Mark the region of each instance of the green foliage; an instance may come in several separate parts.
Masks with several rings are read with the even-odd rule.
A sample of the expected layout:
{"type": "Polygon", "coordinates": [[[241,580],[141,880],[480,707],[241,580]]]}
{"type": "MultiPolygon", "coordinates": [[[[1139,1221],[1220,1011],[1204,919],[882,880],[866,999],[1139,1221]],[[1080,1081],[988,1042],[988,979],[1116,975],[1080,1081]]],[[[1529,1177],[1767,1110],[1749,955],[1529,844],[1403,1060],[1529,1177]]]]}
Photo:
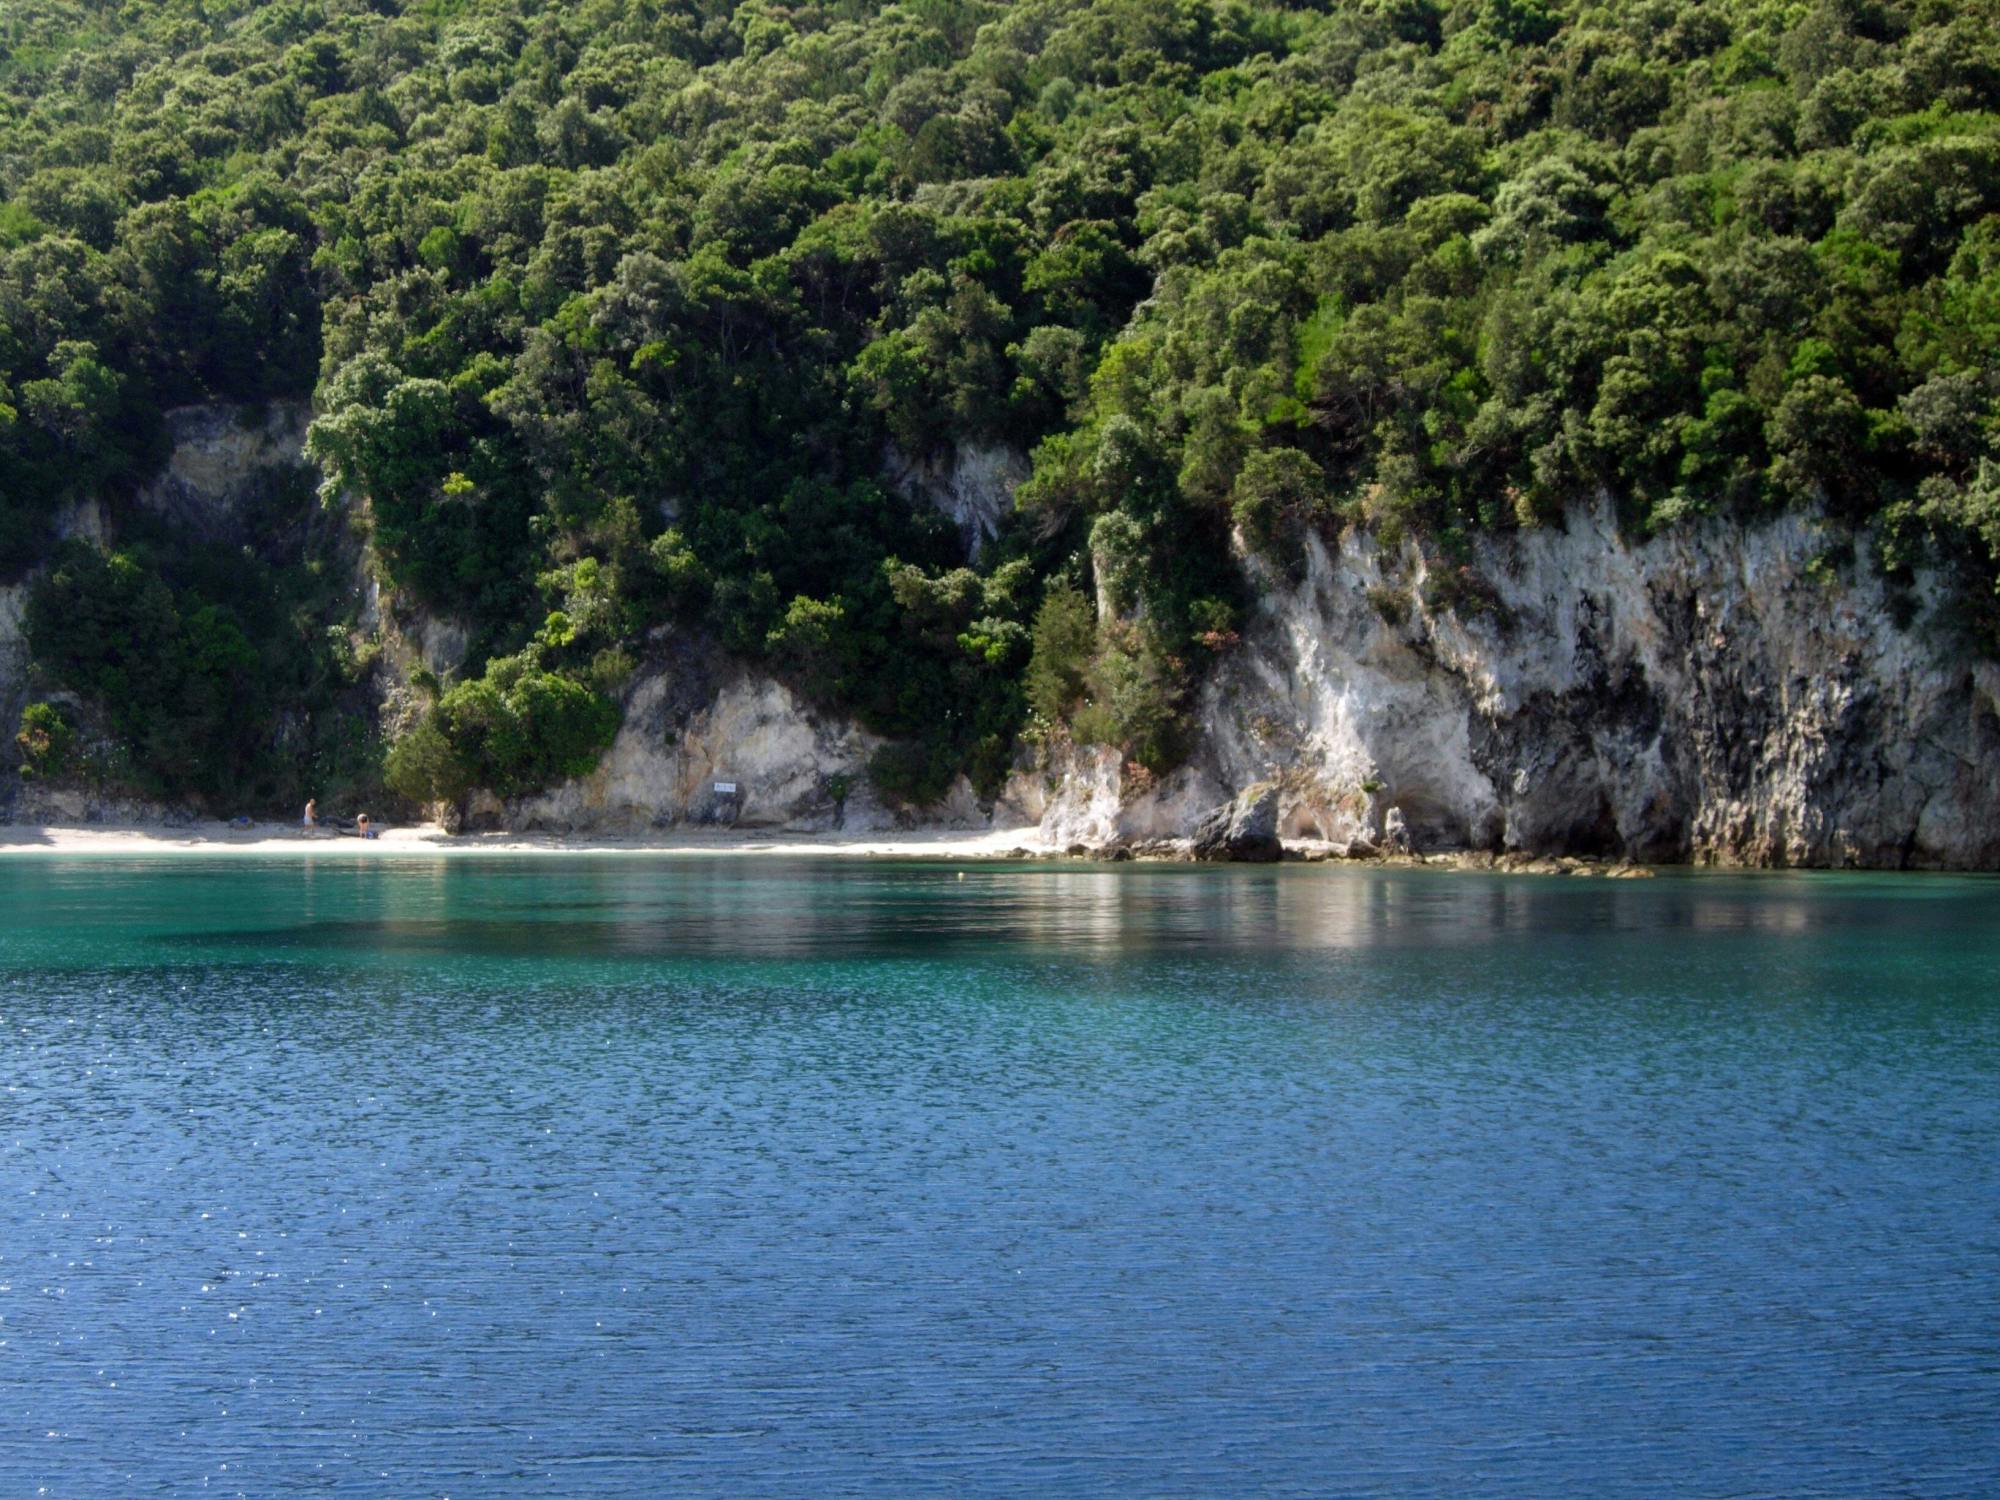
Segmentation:
{"type": "Polygon", "coordinates": [[[1029,704],[1038,715],[1051,723],[1065,720],[1084,694],[1086,673],[1096,648],[1097,621],[1091,601],[1071,583],[1059,582],[1050,589],[1034,619],[1031,655],[1026,674],[1026,695],[1029,704]]]}
{"type": "Polygon", "coordinates": [[[1322,469],[1297,448],[1284,447],[1258,451],[1250,455],[1240,470],[1232,492],[1232,514],[1247,543],[1257,551],[1289,565],[1298,557],[1303,530],[1331,518],[1331,506],[1322,469]]]}
{"type": "Polygon", "coordinates": [[[1120,621],[1105,626],[1098,650],[1085,676],[1085,701],[1072,720],[1076,737],[1084,742],[1116,745],[1145,769],[1156,772],[1170,768],[1183,757],[1188,727],[1181,712],[1185,686],[1184,669],[1162,652],[1157,636],[1120,621]]]}
{"type": "MultiPolygon", "coordinates": [[[[1030,705],[1163,757],[1194,677],[1189,648],[1227,640],[1244,599],[1230,534],[1292,568],[1308,528],[1356,521],[1427,545],[1544,520],[1605,489],[1649,530],[1719,510],[1805,502],[1880,525],[1898,562],[1949,559],[1984,597],[2000,572],[1983,477],[2000,458],[1986,380],[2000,358],[2000,15],[1993,0],[1778,6],[1754,0],[1602,7],[1571,0],[1223,0],[739,6],[480,0],[315,7],[13,0],[0,34],[0,581],[46,562],[66,503],[132,492],[161,462],[164,409],[195,400],[312,396],[326,504],[370,531],[392,591],[469,625],[475,664],[533,654],[540,674],[603,697],[664,625],[699,629],[912,747],[881,774],[916,795],[963,769],[990,786],[1030,705]],[[992,442],[1035,453],[1016,515],[968,570],[952,526],[881,479],[992,442]],[[1056,652],[1034,611],[1089,568],[1117,617],[1056,652]]],[[[73,628],[44,613],[38,665],[124,725],[134,759],[162,784],[223,786],[256,755],[208,705],[240,687],[265,744],[317,649],[287,647],[275,687],[266,627],[161,553],[124,578],[53,566],[97,602],[73,628]]]]}
{"type": "Polygon", "coordinates": [[[106,554],[83,542],[64,543],[29,593],[25,624],[36,670],[89,705],[114,753],[112,778],[146,794],[194,798],[220,811],[287,809],[312,794],[372,782],[372,741],[357,725],[367,669],[343,627],[322,624],[338,607],[320,570],[300,565],[272,566],[255,549],[164,539],[106,554]]]}
{"type": "Polygon", "coordinates": [[[815,698],[830,698],[837,692],[843,672],[851,663],[846,615],[841,599],[818,601],[800,595],[793,600],[779,623],[767,634],[767,646],[775,659],[815,698]]]}
{"type": "Polygon", "coordinates": [[[72,770],[76,745],[75,729],[60,706],[45,702],[35,702],[24,707],[15,743],[21,758],[21,771],[24,776],[47,780],[60,780],[72,770]]]}
{"type": "Polygon", "coordinates": [[[384,782],[394,793],[416,803],[458,800],[473,788],[475,772],[469,759],[460,754],[434,711],[394,742],[388,749],[384,764],[384,782]]]}
{"type": "Polygon", "coordinates": [[[390,747],[384,769],[385,783],[396,793],[417,802],[458,799],[481,786],[505,797],[537,791],[562,778],[587,774],[616,734],[619,710],[609,698],[569,678],[541,669],[530,655],[493,659],[482,677],[456,685],[446,692],[422,721],[390,747]]]}
{"type": "Polygon", "coordinates": [[[939,800],[949,787],[950,769],[916,742],[898,742],[884,745],[869,759],[868,776],[877,788],[890,797],[917,806],[926,806],[939,800]]]}

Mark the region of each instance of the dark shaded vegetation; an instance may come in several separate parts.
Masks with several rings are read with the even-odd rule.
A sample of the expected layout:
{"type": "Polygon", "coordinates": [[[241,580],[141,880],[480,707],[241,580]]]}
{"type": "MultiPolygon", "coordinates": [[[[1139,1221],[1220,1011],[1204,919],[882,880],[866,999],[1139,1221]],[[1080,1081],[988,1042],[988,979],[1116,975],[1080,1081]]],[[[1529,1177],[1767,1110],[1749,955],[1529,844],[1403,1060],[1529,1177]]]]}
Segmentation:
{"type": "Polygon", "coordinates": [[[888,789],[924,801],[962,770],[990,789],[1025,723],[1113,743],[1154,769],[1181,755],[1197,677],[1233,641],[1248,587],[1228,538],[1296,574],[1315,532],[1357,522],[1459,558],[1476,532],[1551,523],[1573,498],[1609,491],[1641,528],[1809,502],[1875,531],[1884,568],[1946,560],[1964,581],[1961,623],[1993,648],[2000,508],[2000,12],[1991,0],[1654,0],[1604,7],[1545,0],[1140,0],[464,3],[13,0],[0,15],[0,576],[49,560],[34,629],[41,672],[106,712],[137,774],[163,789],[213,790],[250,774],[286,714],[325,712],[321,638],[265,572],[215,593],[197,551],[146,544],[109,557],[50,551],[50,520],[71,499],[125,493],[160,461],[160,410],[183,401],[315,395],[328,504],[365,507],[393,589],[474,629],[473,661],[390,764],[409,793],[528,788],[586,763],[608,736],[612,697],[656,626],[700,618],[730,647],[899,741],[875,770],[888,789]],[[944,519],[884,488],[885,445],[922,457],[971,442],[1019,444],[1036,458],[1011,526],[967,569],[944,519]]]}
{"type": "Polygon", "coordinates": [[[247,541],[232,544],[194,538],[142,512],[126,518],[127,541],[109,553],[84,540],[59,544],[27,601],[26,632],[38,671],[94,710],[103,736],[80,737],[72,713],[57,704],[30,705],[17,744],[29,773],[57,780],[75,776],[146,795],[197,800],[220,812],[291,807],[316,793],[343,800],[379,784],[380,749],[370,726],[368,647],[358,651],[344,621],[355,609],[348,569],[339,555],[337,524],[313,514],[310,479],[301,471],[297,483],[270,496],[263,515],[246,517],[247,541]]]}

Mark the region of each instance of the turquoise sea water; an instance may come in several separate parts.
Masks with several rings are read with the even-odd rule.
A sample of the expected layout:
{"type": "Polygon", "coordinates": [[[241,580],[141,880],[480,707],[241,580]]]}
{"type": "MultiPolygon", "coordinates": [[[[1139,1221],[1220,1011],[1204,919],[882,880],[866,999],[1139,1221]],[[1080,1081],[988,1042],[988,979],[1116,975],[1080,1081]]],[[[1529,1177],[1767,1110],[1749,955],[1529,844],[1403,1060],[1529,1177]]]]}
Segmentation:
{"type": "Polygon", "coordinates": [[[1632,883],[1325,869],[946,865],[682,858],[374,860],[330,853],[308,859],[0,860],[0,1495],[1801,1495],[1993,1495],[2000,1445],[2000,882],[1919,877],[1673,875],[1632,883]]]}

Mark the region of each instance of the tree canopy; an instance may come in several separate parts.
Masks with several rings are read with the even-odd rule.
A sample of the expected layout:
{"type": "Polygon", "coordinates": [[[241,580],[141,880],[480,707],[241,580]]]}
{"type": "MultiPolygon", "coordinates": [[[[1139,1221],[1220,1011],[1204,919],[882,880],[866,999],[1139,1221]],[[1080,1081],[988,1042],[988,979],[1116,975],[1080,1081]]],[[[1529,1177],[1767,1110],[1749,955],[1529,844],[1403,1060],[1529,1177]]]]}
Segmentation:
{"type": "MultiPolygon", "coordinates": [[[[2000,568],[2000,4],[1993,0],[1324,0],[744,0],[127,0],[12,0],[0,14],[0,578],[50,562],[54,517],[79,496],[127,494],[161,462],[163,410],[193,401],[311,397],[326,501],[365,520],[394,595],[469,624],[473,656],[399,762],[411,786],[495,776],[516,790],[584,763],[606,734],[601,704],[657,626],[686,621],[902,743],[880,776],[921,801],[962,770],[993,787],[1025,724],[1111,740],[1155,768],[1180,754],[1191,687],[1233,640],[1248,586],[1229,539],[1293,568],[1309,531],[1357,523],[1457,556],[1477,532],[1551,523],[1574,498],[1609,493],[1639,529],[1807,503],[1874,530],[1892,574],[1931,559],[1956,573],[1965,623],[1992,649],[2000,568]],[[889,448],[917,461],[994,443],[1033,453],[1015,516],[969,568],[953,524],[887,481],[889,448]]],[[[162,549],[54,559],[32,641],[47,676],[110,707],[115,729],[164,786],[200,786],[225,744],[170,762],[159,726],[211,713],[208,684],[249,674],[250,605],[162,549]]]]}

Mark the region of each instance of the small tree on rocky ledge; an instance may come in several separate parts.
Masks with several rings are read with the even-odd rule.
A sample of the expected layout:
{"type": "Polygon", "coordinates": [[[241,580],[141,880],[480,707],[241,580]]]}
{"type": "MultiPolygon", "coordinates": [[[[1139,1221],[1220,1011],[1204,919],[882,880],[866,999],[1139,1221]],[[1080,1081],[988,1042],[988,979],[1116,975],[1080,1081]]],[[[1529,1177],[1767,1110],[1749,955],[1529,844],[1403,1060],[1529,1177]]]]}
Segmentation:
{"type": "Polygon", "coordinates": [[[21,772],[24,777],[47,780],[59,779],[72,770],[75,745],[75,733],[62,708],[47,702],[36,702],[24,708],[15,742],[22,758],[21,772]]]}

